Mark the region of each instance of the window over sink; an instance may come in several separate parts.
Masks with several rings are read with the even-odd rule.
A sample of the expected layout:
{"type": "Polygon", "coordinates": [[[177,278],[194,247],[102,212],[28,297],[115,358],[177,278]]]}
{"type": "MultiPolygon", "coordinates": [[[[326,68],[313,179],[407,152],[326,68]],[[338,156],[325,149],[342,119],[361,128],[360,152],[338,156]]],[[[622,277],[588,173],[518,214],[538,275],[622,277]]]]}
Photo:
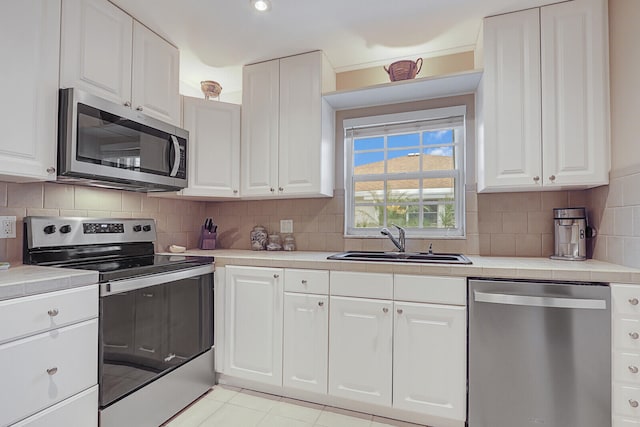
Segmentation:
{"type": "Polygon", "coordinates": [[[378,237],[380,228],[395,224],[406,229],[409,237],[464,237],[464,188],[465,106],[451,107],[350,119],[344,120],[346,161],[345,206],[346,236],[378,237]]]}

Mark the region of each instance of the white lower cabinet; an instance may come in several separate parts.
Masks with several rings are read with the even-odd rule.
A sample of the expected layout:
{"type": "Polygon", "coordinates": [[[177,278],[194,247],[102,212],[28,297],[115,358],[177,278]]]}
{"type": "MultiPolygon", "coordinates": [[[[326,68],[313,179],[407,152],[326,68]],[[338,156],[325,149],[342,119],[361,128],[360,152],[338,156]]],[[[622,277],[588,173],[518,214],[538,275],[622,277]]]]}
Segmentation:
{"type": "Polygon", "coordinates": [[[87,426],[98,426],[98,385],[73,396],[35,415],[13,425],[11,427],[52,427],[87,426]]]}
{"type": "Polygon", "coordinates": [[[328,334],[328,322],[329,298],[325,295],[319,295],[285,292],[284,299],[284,334],[283,367],[283,386],[319,393],[326,394],[327,390],[328,334]]]}
{"type": "Polygon", "coordinates": [[[466,414],[466,308],[462,306],[455,306],[401,302],[394,302],[393,362],[393,408],[425,413],[440,417],[465,421],[466,414]]]}
{"type": "Polygon", "coordinates": [[[640,426],[640,290],[640,285],[611,284],[612,314],[612,401],[613,427],[634,426],[640,426]]]}
{"type": "Polygon", "coordinates": [[[330,301],[329,366],[329,394],[373,404],[390,406],[392,401],[392,365],[393,301],[384,300],[331,296],[330,301]]]}
{"type": "Polygon", "coordinates": [[[250,380],[272,385],[282,385],[283,288],[283,269],[251,267],[226,266],[225,299],[225,342],[224,372],[229,375],[243,379],[250,380]]]}

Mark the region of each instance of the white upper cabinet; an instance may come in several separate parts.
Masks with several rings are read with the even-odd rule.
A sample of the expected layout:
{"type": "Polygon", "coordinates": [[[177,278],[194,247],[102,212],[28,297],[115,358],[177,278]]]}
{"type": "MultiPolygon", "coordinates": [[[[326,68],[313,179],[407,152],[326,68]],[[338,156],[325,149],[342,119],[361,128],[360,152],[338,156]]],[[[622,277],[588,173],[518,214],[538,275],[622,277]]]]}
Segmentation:
{"type": "Polygon", "coordinates": [[[128,106],[160,120],[180,126],[179,71],[179,53],[177,49],[107,0],[63,0],[60,67],[60,87],[77,87],[102,97],[128,106]]]}
{"type": "Polygon", "coordinates": [[[75,87],[119,103],[130,102],[131,98],[132,31],[133,27],[133,18],[109,2],[102,0],[63,0],[60,67],[60,87],[75,87]]]}
{"type": "Polygon", "coordinates": [[[560,186],[567,185],[595,186],[608,183],[610,150],[609,139],[608,21],[607,2],[602,0],[578,0],[571,2],[551,5],[541,9],[542,89],[543,156],[544,185],[560,186]]]}
{"type": "Polygon", "coordinates": [[[58,103],[57,97],[59,60],[60,8],[60,0],[10,0],[1,3],[0,23],[4,36],[0,42],[0,56],[4,58],[0,83],[0,91],[3,95],[4,102],[0,103],[0,126],[4,135],[0,140],[0,180],[9,181],[55,180],[57,124],[57,115],[58,103]]]}
{"type": "Polygon", "coordinates": [[[576,0],[488,18],[484,20],[484,75],[479,94],[480,113],[478,143],[478,191],[504,191],[556,190],[568,188],[587,188],[608,183],[609,155],[608,40],[606,1],[602,0],[576,0]]]}
{"type": "Polygon", "coordinates": [[[189,131],[189,155],[188,176],[189,186],[180,192],[181,195],[195,198],[222,197],[237,198],[239,194],[239,188],[240,174],[239,170],[240,160],[240,105],[189,97],[183,97],[183,127],[189,131]]]}
{"type": "Polygon", "coordinates": [[[242,158],[241,196],[250,198],[269,197],[308,197],[333,195],[334,160],[334,113],[328,103],[322,99],[322,93],[335,89],[335,74],[321,51],[308,53],[246,66],[243,71],[242,158]]]}
{"type": "Polygon", "coordinates": [[[132,93],[132,107],[148,115],[173,124],[180,125],[179,71],[179,51],[159,36],[138,22],[134,20],[133,31],[132,93]]]}

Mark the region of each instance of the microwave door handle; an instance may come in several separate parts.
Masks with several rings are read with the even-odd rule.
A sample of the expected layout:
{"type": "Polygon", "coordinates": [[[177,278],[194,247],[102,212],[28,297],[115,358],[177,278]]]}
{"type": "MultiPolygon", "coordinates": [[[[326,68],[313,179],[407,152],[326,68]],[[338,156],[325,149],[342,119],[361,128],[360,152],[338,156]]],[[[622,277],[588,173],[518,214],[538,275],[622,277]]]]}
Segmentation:
{"type": "Polygon", "coordinates": [[[174,151],[174,156],[172,169],[170,173],[170,177],[175,177],[178,171],[180,164],[180,146],[178,141],[175,135],[171,135],[170,137],[173,145],[174,151]]]}

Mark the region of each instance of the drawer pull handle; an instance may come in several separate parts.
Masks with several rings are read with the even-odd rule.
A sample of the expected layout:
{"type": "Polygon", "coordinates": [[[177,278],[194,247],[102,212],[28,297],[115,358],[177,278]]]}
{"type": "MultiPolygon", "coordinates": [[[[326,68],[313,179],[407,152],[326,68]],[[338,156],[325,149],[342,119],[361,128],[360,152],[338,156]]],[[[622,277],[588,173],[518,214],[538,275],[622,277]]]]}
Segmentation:
{"type": "Polygon", "coordinates": [[[57,367],[53,367],[46,370],[47,374],[51,376],[55,375],[57,373],[58,369],[57,367]]]}
{"type": "Polygon", "coordinates": [[[628,367],[629,371],[634,374],[637,374],[639,371],[638,367],[632,365],[628,367]]]}
{"type": "Polygon", "coordinates": [[[300,282],[304,285],[307,285],[308,281],[307,283],[307,280],[303,280],[300,282]]]}
{"type": "Polygon", "coordinates": [[[632,298],[628,300],[630,304],[636,306],[634,305],[638,305],[639,301],[638,298],[632,298]]]}
{"type": "Polygon", "coordinates": [[[324,306],[324,302],[323,301],[319,301],[318,304],[318,306],[322,307],[324,306]]]}
{"type": "Polygon", "coordinates": [[[147,348],[140,346],[138,349],[141,351],[148,353],[155,353],[155,349],[153,348],[147,348]]]}
{"type": "Polygon", "coordinates": [[[59,314],[59,310],[57,309],[50,309],[52,310],[48,310],[48,312],[47,312],[50,317],[54,317],[58,315],[59,314]]]}
{"type": "Polygon", "coordinates": [[[629,401],[630,406],[634,408],[637,408],[639,405],[638,401],[631,399],[629,401]]]}
{"type": "Polygon", "coordinates": [[[403,309],[397,309],[397,313],[401,315],[402,313],[403,315],[403,309]]]}
{"type": "Polygon", "coordinates": [[[273,277],[274,278],[276,279],[280,277],[279,276],[278,274],[274,274],[273,277]]]}
{"type": "Polygon", "coordinates": [[[385,314],[389,312],[387,311],[389,311],[387,307],[384,307],[382,310],[384,314],[385,312],[385,314]]]}
{"type": "Polygon", "coordinates": [[[629,335],[632,339],[637,340],[640,336],[638,333],[639,332],[630,332],[629,335]]]}

